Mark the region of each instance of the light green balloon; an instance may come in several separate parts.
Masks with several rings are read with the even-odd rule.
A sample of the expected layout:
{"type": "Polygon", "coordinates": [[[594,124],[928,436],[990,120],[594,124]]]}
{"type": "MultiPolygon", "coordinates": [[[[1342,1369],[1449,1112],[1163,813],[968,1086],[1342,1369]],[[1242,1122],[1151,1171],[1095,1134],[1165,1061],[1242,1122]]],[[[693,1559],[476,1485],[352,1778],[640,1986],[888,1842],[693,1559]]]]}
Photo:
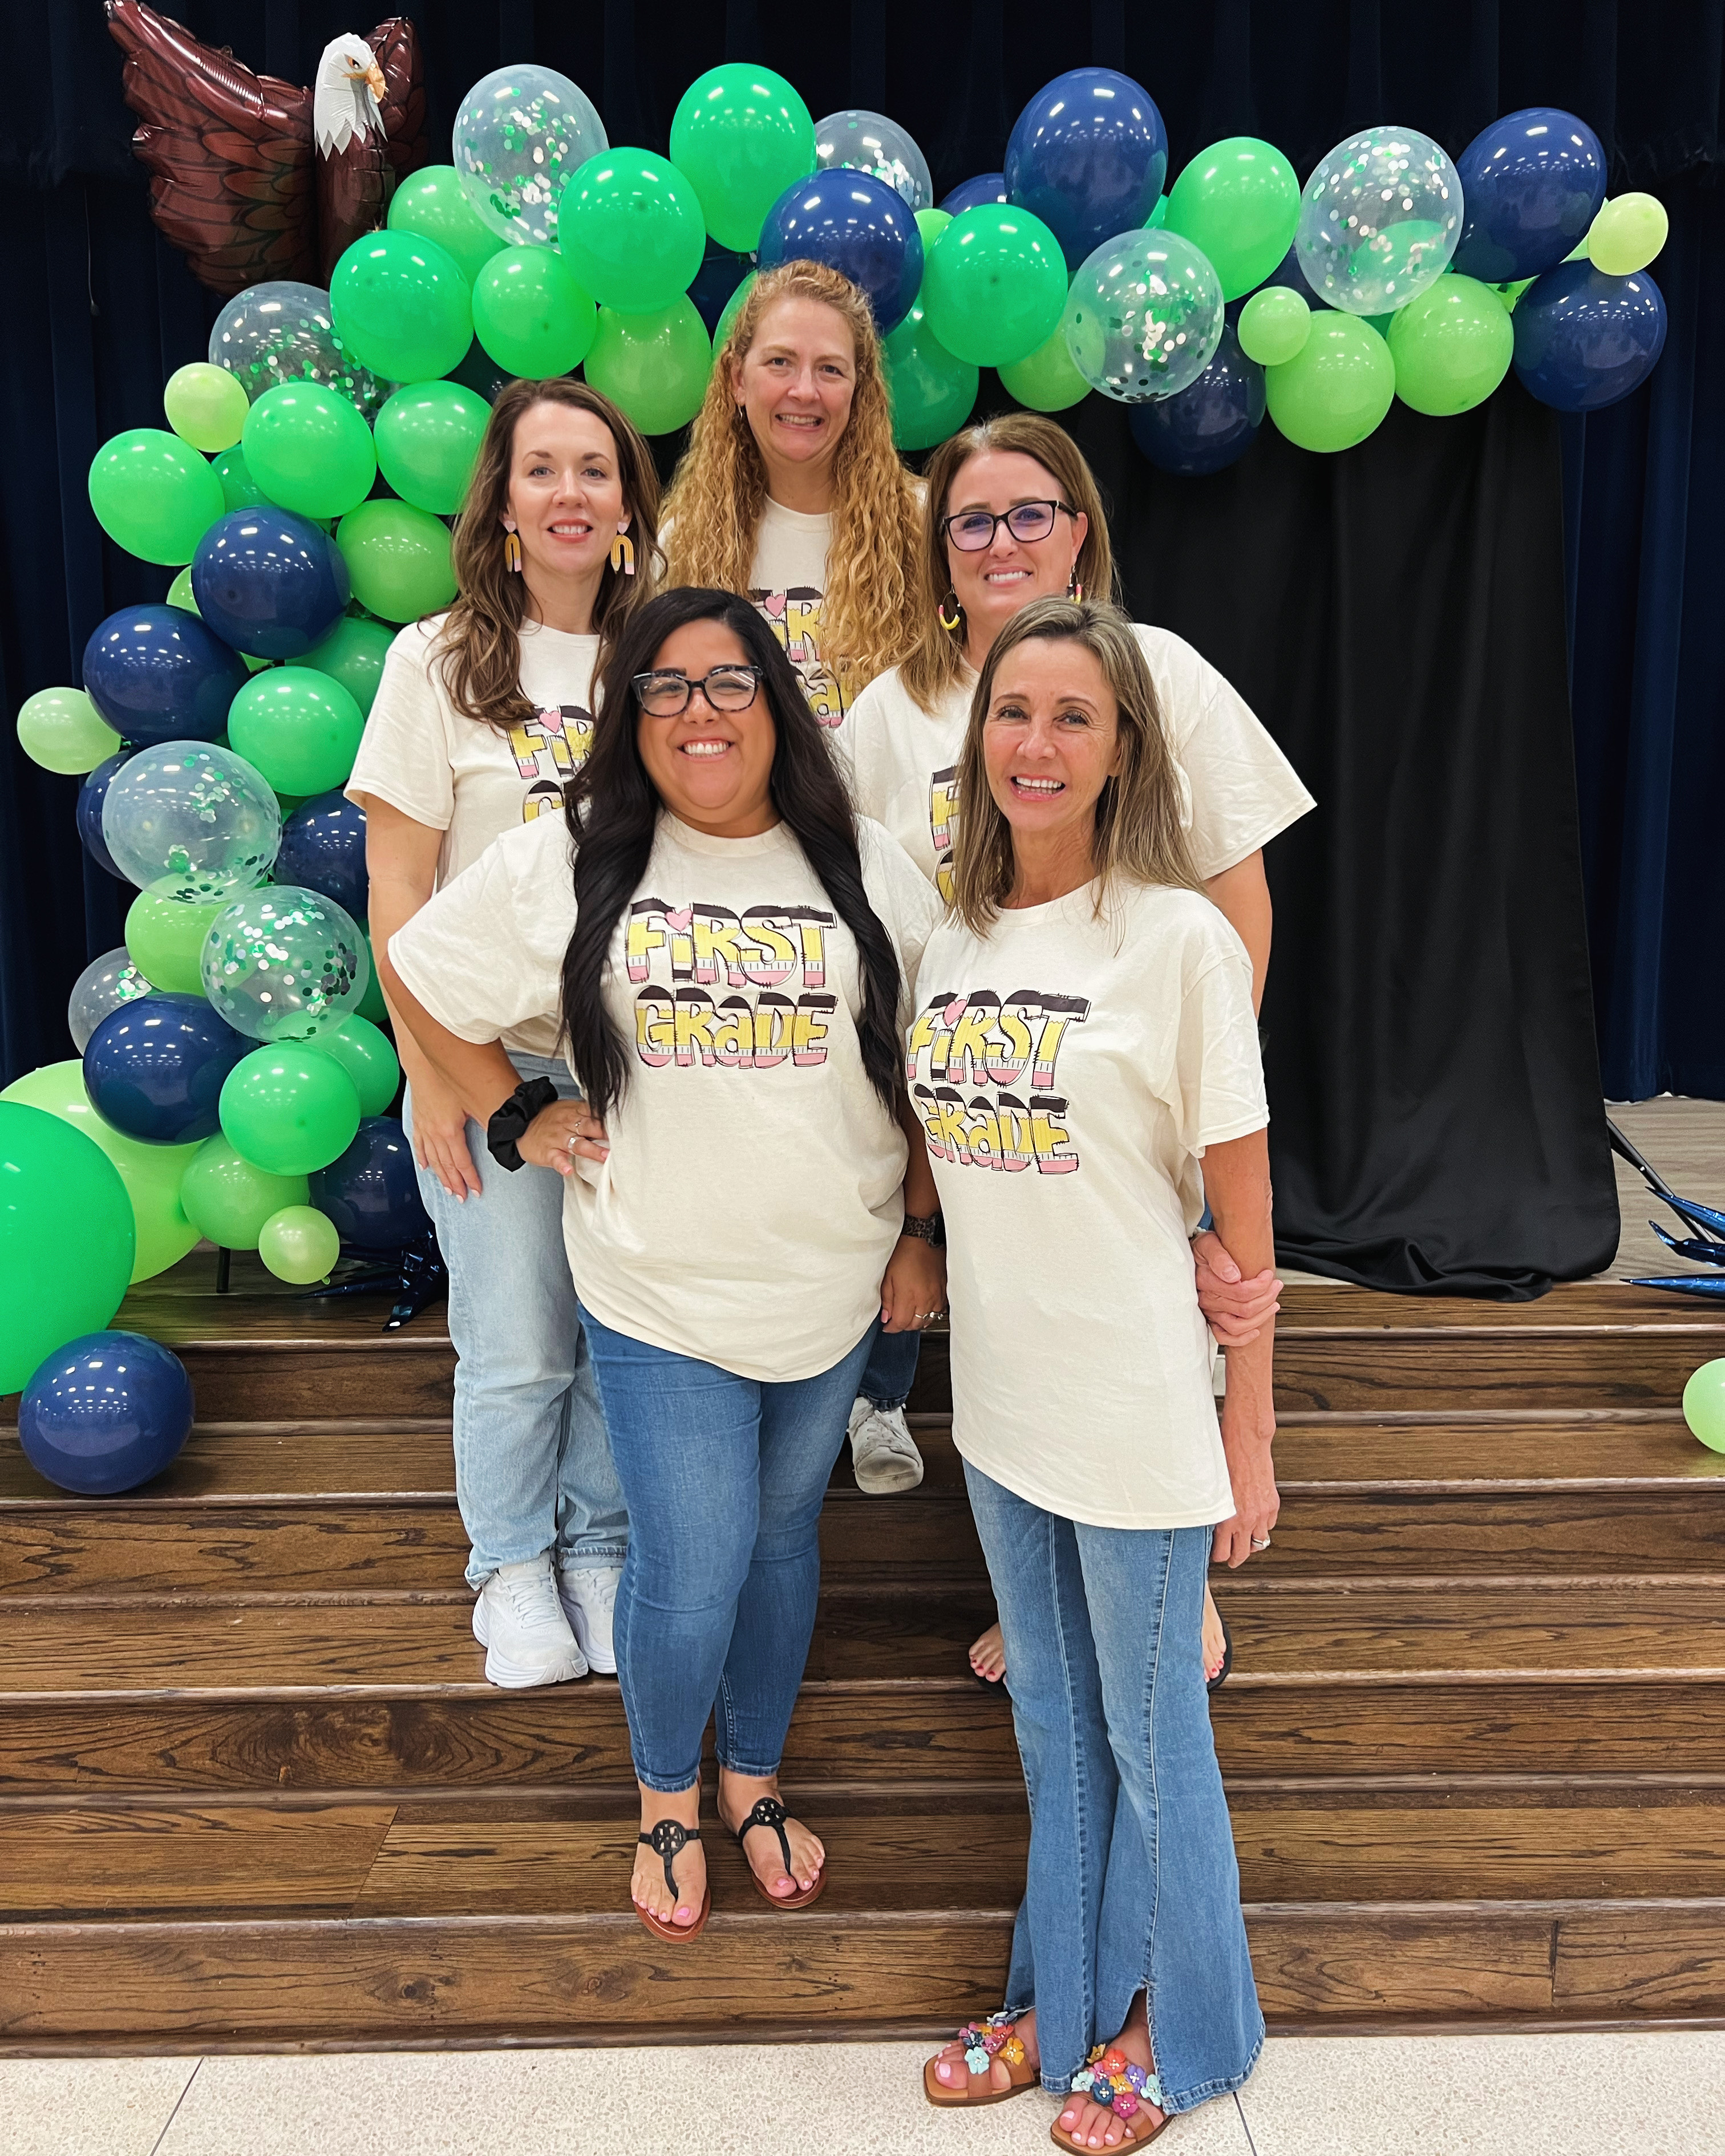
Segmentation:
{"type": "Polygon", "coordinates": [[[1284,286],[1268,286],[1249,298],[1239,317],[1237,336],[1246,357],[1266,367],[1285,364],[1302,349],[1311,332],[1313,310],[1301,295],[1284,286]]]}
{"type": "Polygon", "coordinates": [[[932,334],[952,355],[978,366],[1002,367],[1025,359],[1044,345],[1060,324],[1069,290],[1066,264],[1055,234],[1040,218],[1011,203],[986,203],[963,211],[942,234],[927,258],[920,297],[932,334]]]}
{"type": "Polygon", "coordinates": [[[221,1130],[244,1160],[275,1175],[308,1175],[337,1158],[356,1136],[360,1121],[359,1096],[347,1072],[330,1057],[309,1045],[283,1041],[255,1050],[241,1059],[228,1073],[219,1097],[221,1130]]]}
{"type": "Polygon", "coordinates": [[[1235,136],[1213,145],[1186,165],[1168,194],[1164,227],[1192,242],[1212,262],[1229,301],[1250,291],[1275,270],[1293,243],[1301,203],[1301,187],[1287,158],[1271,144],[1257,138],[1235,136]]]}
{"type": "Polygon", "coordinates": [[[306,1204],[310,1188],[305,1176],[273,1176],[243,1159],[225,1137],[218,1133],[195,1147],[183,1173],[180,1190],[182,1207],[198,1234],[221,1249],[254,1250],[264,1223],[285,1207],[306,1204]]]}
{"type": "Polygon", "coordinates": [[[1536,280],[1530,278],[1506,283],[1495,284],[1491,287],[1498,295],[1507,310],[1512,313],[1516,305],[1521,296],[1536,280]]]}
{"type": "Polygon", "coordinates": [[[385,380],[412,382],[442,377],[461,362],[473,337],[470,285],[456,259],[436,241],[408,230],[387,230],[364,234],[345,251],[331,277],[330,300],[332,322],[341,344],[352,357],[385,380]]]}
{"type": "Polygon", "coordinates": [[[335,536],[347,564],[354,597],[371,614],[401,624],[445,608],[457,591],[448,527],[433,514],[398,500],[367,501],[342,520],[335,536]]]}
{"type": "Polygon", "coordinates": [[[625,315],[602,307],[599,312],[596,337],[585,364],[585,380],[614,400],[644,434],[667,434],[686,424],[700,409],[712,361],[712,348],[700,316],[685,295],[657,314],[625,315]]]}
{"type": "Polygon", "coordinates": [[[15,1081],[0,1097],[43,1110],[81,1132],[105,1153],[121,1178],[132,1216],[133,1237],[129,1280],[133,1284],[152,1277],[179,1261],[197,1244],[199,1231],[192,1224],[180,1201],[180,1187],[187,1167],[199,1148],[197,1145],[161,1145],[131,1137],[105,1121],[92,1106],[85,1086],[81,1060],[71,1059],[41,1067],[15,1081]]]}
{"type": "Polygon", "coordinates": [[[915,220],[927,254],[952,220],[952,213],[937,208],[929,208],[915,212],[915,220]]]}
{"type": "Polygon", "coordinates": [[[330,1032],[319,1036],[318,1046],[342,1066],[354,1083],[364,1116],[380,1116],[388,1112],[400,1084],[400,1065],[393,1044],[377,1024],[354,1011],[330,1032]]]}
{"type": "Polygon", "coordinates": [[[1685,1386],[1681,1404],[1685,1419],[1692,1435],[1712,1451],[1725,1453],[1725,1358],[1702,1363],[1691,1375],[1685,1386]]]}
{"type": "Polygon", "coordinates": [[[366,499],[377,474],[372,432],[353,403],[320,382],[282,383],[265,391],[250,408],[244,426],[243,447],[249,470],[276,506],[313,518],[339,517],[366,499]]]}
{"type": "Polygon", "coordinates": [[[507,244],[487,227],[474,210],[454,165],[426,165],[398,182],[390,201],[387,224],[391,230],[405,230],[435,242],[454,259],[470,286],[483,264],[507,244]]]}
{"type": "Polygon", "coordinates": [[[1051,336],[1028,357],[999,369],[1001,383],[1019,405],[1047,414],[1071,408],[1089,393],[1089,386],[1074,364],[1062,328],[1058,326],[1051,336]]]}
{"type": "Polygon", "coordinates": [[[300,1286],[326,1280],[340,1258],[340,1235],[328,1216],[305,1204],[285,1208],[271,1216],[263,1225],[256,1248],[264,1267],[278,1278],[300,1286]]]}
{"type": "Polygon", "coordinates": [[[163,393],[164,411],[176,435],[207,454],[228,450],[239,442],[249,407],[246,391],[237,377],[225,368],[203,361],[182,367],[169,378],[163,393]]]}
{"type": "Polygon", "coordinates": [[[352,772],[366,722],[355,699],[335,677],[307,665],[278,666],[244,685],[230,704],[228,731],[234,752],[254,767],[274,788],[305,798],[344,786],[352,772]]]}
{"type": "Polygon", "coordinates": [[[1413,409],[1433,416],[1450,416],[1471,408],[1490,397],[1508,371],[1514,352],[1514,329],[1509,313],[1492,287],[1459,274],[1447,273],[1394,313],[1387,335],[1399,397],[1413,409]]]}
{"type": "Polygon", "coordinates": [[[126,551],[147,562],[174,567],[191,562],[200,538],[226,510],[221,483],[203,454],[162,429],[134,429],[116,436],[100,449],[91,465],[88,484],[91,506],[104,531],[126,551]]]}
{"type": "Polygon", "coordinates": [[[598,326],[595,304],[562,255],[536,248],[508,248],[483,267],[474,282],[473,308],[475,334],[485,351],[506,373],[539,381],[568,372],[586,357],[598,326]]]}
{"type": "Polygon", "coordinates": [[[1648,267],[1663,249],[1669,234],[1669,217],[1657,198],[1643,192],[1630,192],[1606,202],[1598,212],[1585,239],[1585,250],[1594,267],[1611,276],[1628,276],[1648,267]]]}
{"type": "Polygon", "coordinates": [[[243,506],[270,506],[267,496],[251,474],[241,447],[235,445],[214,457],[212,466],[222,486],[226,507],[229,510],[243,506]]]}
{"type": "Polygon", "coordinates": [[[742,280],[727,301],[718,319],[711,341],[712,351],[715,357],[722,351],[736,320],[742,311],[757,280],[757,273],[752,271],[742,280]]]}
{"type": "Polygon", "coordinates": [[[663,311],[689,288],[703,260],[706,234],[696,187],[675,166],[645,149],[610,149],[588,158],[566,182],[558,210],[558,248],[578,288],[601,305],[634,315],[663,311]]]}
{"type": "Polygon", "coordinates": [[[378,621],[344,614],[325,641],[306,654],[299,664],[331,676],[350,693],[363,717],[368,716],[382,678],[383,668],[395,633],[378,621]]]}
{"type": "Polygon", "coordinates": [[[974,406],[979,383],[978,368],[947,353],[929,328],[921,301],[882,341],[882,357],[891,411],[894,443],[901,450],[914,451],[934,446],[962,427],[974,406]]]}
{"type": "Polygon", "coordinates": [[[784,191],[816,169],[815,129],[809,109],[791,84],[773,70],[748,63],[728,63],[708,70],[690,85],[675,110],[670,136],[670,161],[694,185],[707,230],[720,246],[735,252],[755,252],[767,213],[784,191]]]}
{"type": "Polygon", "coordinates": [[[1266,371],[1267,408],[1279,430],[1299,447],[1325,453],[1343,450],[1366,439],[1381,422],[1395,395],[1395,368],[1384,337],[1358,316],[1328,309],[1314,317],[1309,337],[1294,358],[1266,371]]]}
{"type": "Polygon", "coordinates": [[[369,931],[362,927],[366,940],[368,963],[365,988],[354,1015],[380,1028],[388,1022],[388,1008],[384,998],[369,931]]]}
{"type": "Polygon", "coordinates": [[[21,747],[39,767],[62,774],[85,776],[122,746],[121,737],[104,721],[84,690],[57,687],[41,690],[26,701],[18,713],[17,731],[21,747]]]}
{"type": "MultiPolygon", "coordinates": [[[[387,482],[401,499],[421,509],[440,515],[452,514],[460,508],[490,413],[485,398],[455,382],[439,381],[413,385],[395,392],[381,408],[374,424],[377,463],[387,482]]],[[[539,249],[505,249],[508,259],[556,264],[556,259],[539,249]]]]}
{"type": "Polygon", "coordinates": [[[10,1087],[0,1099],[0,1393],[20,1392],[44,1360],[80,1334],[106,1328],[120,1306],[133,1268],[135,1230],[126,1187],[110,1160],[84,1134],[53,1114],[12,1096],[10,1087]]]}
{"type": "Polygon", "coordinates": [[[211,925],[231,900],[226,896],[207,903],[178,901],[163,891],[152,887],[139,892],[126,914],[125,942],[134,964],[155,988],[166,992],[203,995],[201,953],[211,925]]]}

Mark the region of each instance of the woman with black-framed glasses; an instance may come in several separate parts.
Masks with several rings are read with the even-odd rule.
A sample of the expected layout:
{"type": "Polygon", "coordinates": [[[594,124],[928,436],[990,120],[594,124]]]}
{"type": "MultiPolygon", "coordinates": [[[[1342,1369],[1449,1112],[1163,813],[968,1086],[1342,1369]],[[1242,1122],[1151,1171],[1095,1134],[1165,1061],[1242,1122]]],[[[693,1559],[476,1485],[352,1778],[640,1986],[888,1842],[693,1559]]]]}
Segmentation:
{"type": "Polygon", "coordinates": [[[631,1894],[644,1922],[668,1942],[692,1938],[709,1907],[699,1821],[701,1739],[717,1707],[718,1816],[741,1840],[759,1891],[778,1907],[805,1906],[824,1885],[823,1845],[782,1805],[777,1773],[815,1620],[819,1512],[862,1368],[877,1332],[917,1328],[945,1306],[932,1175],[905,1098],[900,1043],[918,957],[939,909],[927,882],[880,827],[855,818],[792,665],[748,602],[720,591],[681,588],[639,610],[603,667],[590,754],[568,790],[567,814],[511,832],[430,901],[390,944],[403,1018],[509,1168],[563,1174],[565,1236],[632,1532],[614,1615],[619,1669],[640,1793],[642,1830],[631,1894]],[[497,1037],[528,1017],[557,1022],[584,1100],[556,1103],[516,1082],[497,1037]]]}

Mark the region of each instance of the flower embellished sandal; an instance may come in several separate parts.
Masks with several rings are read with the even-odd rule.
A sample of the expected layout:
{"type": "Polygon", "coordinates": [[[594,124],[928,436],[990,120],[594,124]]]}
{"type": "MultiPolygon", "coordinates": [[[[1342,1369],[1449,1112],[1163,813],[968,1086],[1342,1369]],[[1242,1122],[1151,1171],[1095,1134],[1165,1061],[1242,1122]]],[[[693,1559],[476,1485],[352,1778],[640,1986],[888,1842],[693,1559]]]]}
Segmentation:
{"type": "Polygon", "coordinates": [[[925,2061],[924,2087],[927,2101],[938,2107],[973,2107],[999,2102],[1040,2085],[1038,2076],[1028,2063],[1025,2045],[1017,2034],[1017,2020],[1003,2010],[983,2022],[967,2025],[958,2031],[958,2040],[963,2046],[968,2081],[963,2085],[942,2083],[936,2076],[937,2059],[925,2061]],[[1011,2080],[1004,2089],[993,2086],[990,2070],[997,2056],[1005,2066],[1011,2080]]]}
{"type": "MultiPolygon", "coordinates": [[[[673,1871],[674,1859],[688,1843],[701,1840],[699,1827],[686,1828],[673,1819],[658,1820],[649,1833],[638,1834],[638,1843],[650,1847],[661,1861],[667,1887],[675,1898],[681,1897],[673,1871]]],[[[711,1885],[709,1881],[696,1922],[685,1927],[657,1917],[637,1903],[632,1903],[641,1922],[653,1935],[670,1943],[680,1944],[693,1939],[703,1930],[711,1912],[711,1885]]]]}
{"type": "MultiPolygon", "coordinates": [[[[789,1815],[780,1799],[768,1795],[757,1799],[746,1819],[733,1832],[741,1848],[748,1832],[762,1826],[775,1831],[780,1845],[785,1874],[794,1879],[789,1841],[784,1825],[789,1815]]],[[[761,1896],[775,1909],[793,1910],[808,1907],[821,1896],[827,1882],[825,1861],[813,1885],[788,1897],[773,1896],[749,1865],[749,1877],[761,1896]]]]}
{"type": "MultiPolygon", "coordinates": [[[[1125,2133],[1109,2156],[1118,2156],[1118,2152],[1145,2147],[1173,2123],[1173,2114],[1167,2114],[1153,2128],[1139,2123],[1137,2117],[1144,2105],[1163,2109],[1163,2092],[1158,2076],[1131,2061],[1116,2047],[1097,2046],[1091,2050],[1086,2066],[1073,2077],[1070,2092],[1112,2112],[1125,2126],[1125,2133]]],[[[1078,2156],[1090,2156],[1090,2144],[1063,2128],[1057,2119],[1050,2130],[1054,2144],[1078,2156]]]]}

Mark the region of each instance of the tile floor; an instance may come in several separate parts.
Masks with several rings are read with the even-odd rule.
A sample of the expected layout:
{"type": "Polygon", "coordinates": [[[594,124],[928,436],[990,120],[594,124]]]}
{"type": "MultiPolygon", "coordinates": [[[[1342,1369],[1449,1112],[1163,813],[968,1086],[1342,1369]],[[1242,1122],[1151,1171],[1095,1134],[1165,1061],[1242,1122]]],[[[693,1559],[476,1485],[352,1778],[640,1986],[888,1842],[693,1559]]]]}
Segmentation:
{"type": "MultiPolygon", "coordinates": [[[[919,2093],[922,2045],[875,2044],[0,2062],[0,2142],[8,2156],[599,2156],[605,2151],[685,2147],[714,2156],[772,2156],[801,2148],[827,2156],[994,2156],[1045,2148],[1055,2101],[1039,2095],[965,2117],[929,2109],[919,2093]]],[[[1219,2101],[1181,2122],[1163,2143],[1172,2156],[1716,2156],[1725,2143],[1725,2032],[1272,2040],[1240,2102],[1219,2101]]]]}

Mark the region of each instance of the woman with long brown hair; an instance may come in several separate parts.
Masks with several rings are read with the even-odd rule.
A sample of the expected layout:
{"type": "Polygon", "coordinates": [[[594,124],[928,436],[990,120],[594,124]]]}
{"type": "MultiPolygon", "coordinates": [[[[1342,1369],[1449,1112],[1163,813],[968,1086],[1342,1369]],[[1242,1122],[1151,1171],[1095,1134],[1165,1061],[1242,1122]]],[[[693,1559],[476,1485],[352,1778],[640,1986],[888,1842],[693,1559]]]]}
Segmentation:
{"type": "MultiPolygon", "coordinates": [[[[459,595],[447,613],[406,626],[393,644],[347,791],[367,811],[371,927],[382,988],[395,1009],[388,938],[503,833],[549,812],[561,819],[564,787],[584,759],[593,727],[590,692],[603,654],[655,586],[659,487],[649,451],[628,418],[597,391],[566,379],[511,381],[494,404],[454,539],[459,595]]],[[[626,1547],[627,1523],[562,1236],[560,1179],[542,1168],[504,1169],[454,1089],[398,1023],[419,1182],[449,1274],[449,1330],[458,1355],[454,1424],[458,1502],[472,1547],[466,1578],[478,1594],[473,1621],[492,1683],[520,1687],[615,1669],[611,1612],[626,1547]]],[[[576,1091],[551,1024],[524,1024],[503,1038],[516,1072],[548,1101],[576,1091]]]]}
{"type": "MultiPolygon", "coordinates": [[[[824,264],[799,259],[757,275],[717,352],[703,405],[668,495],[664,527],[668,583],[726,589],[747,597],[764,615],[800,675],[811,709],[825,728],[840,728],[851,701],[867,682],[906,655],[911,645],[921,521],[917,484],[897,454],[877,332],[867,299],[852,282],[824,264]]],[[[871,1355],[850,1422],[857,1484],[870,1494],[889,1494],[920,1483],[923,1466],[902,1414],[917,1356],[915,1335],[882,1335],[871,1355]]]]}

